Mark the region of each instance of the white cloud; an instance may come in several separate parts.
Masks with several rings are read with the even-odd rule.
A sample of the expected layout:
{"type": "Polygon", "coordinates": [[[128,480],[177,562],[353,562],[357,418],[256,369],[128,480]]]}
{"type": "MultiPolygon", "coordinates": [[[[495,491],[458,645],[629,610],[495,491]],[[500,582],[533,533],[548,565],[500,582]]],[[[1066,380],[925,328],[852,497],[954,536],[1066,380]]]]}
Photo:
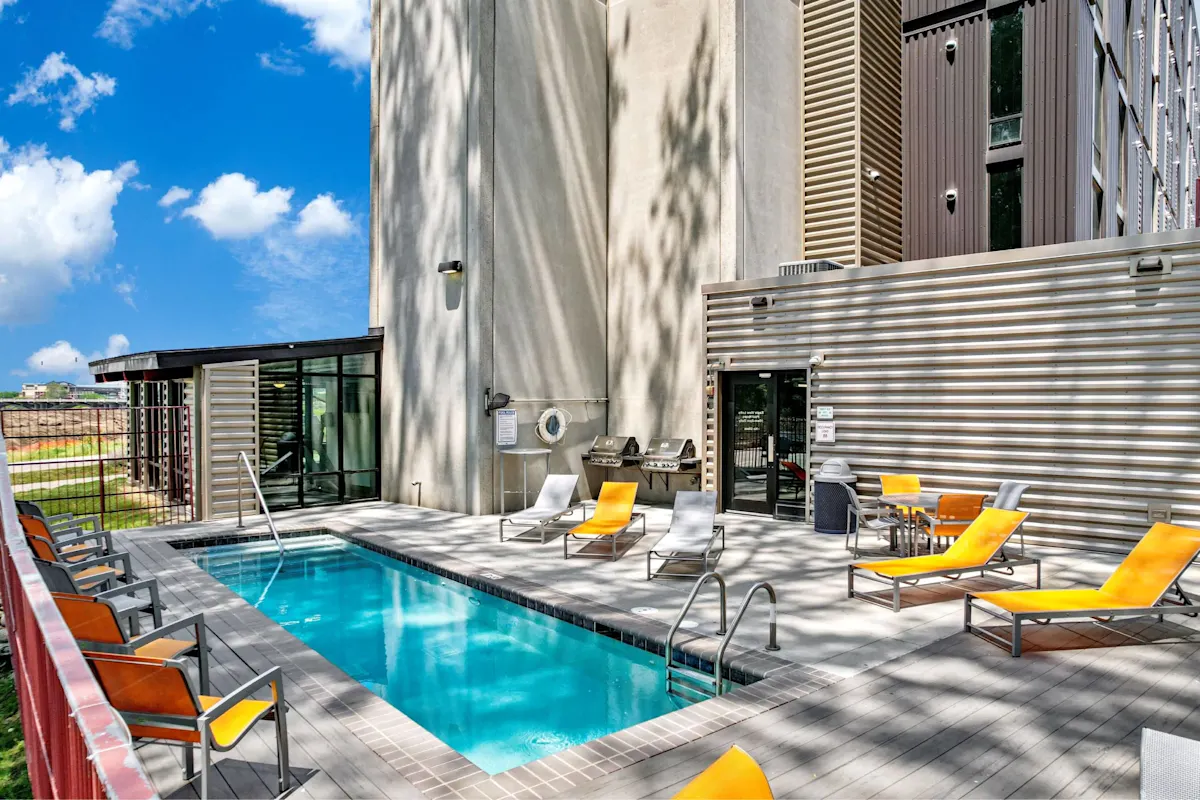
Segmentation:
{"type": "Polygon", "coordinates": [[[6,289],[0,293],[0,324],[19,324],[43,319],[49,303],[59,293],[69,288],[74,278],[88,275],[91,269],[112,247],[116,239],[112,211],[124,186],[137,174],[137,165],[130,161],[113,170],[87,171],[82,164],[69,157],[49,158],[44,148],[28,147],[9,154],[6,147],[0,147],[0,281],[6,289]]]}
{"type": "Polygon", "coordinates": [[[32,105],[43,105],[56,102],[61,113],[59,127],[65,131],[73,130],[78,117],[92,108],[100,97],[111,96],[115,93],[116,79],[102,73],[93,73],[89,76],[67,61],[65,53],[58,52],[49,54],[38,69],[27,71],[25,77],[14,89],[7,99],[9,107],[23,102],[32,105]],[[61,90],[58,85],[64,79],[68,79],[67,87],[61,90]]]}
{"type": "Polygon", "coordinates": [[[290,200],[295,190],[276,187],[264,192],[258,191],[258,184],[241,173],[224,174],[203,189],[196,204],[184,210],[183,214],[194,218],[217,239],[243,239],[263,233],[273,226],[290,211],[290,200]]]}
{"type": "Polygon", "coordinates": [[[273,51],[257,53],[261,67],[290,76],[299,76],[304,74],[304,67],[297,62],[296,55],[293,50],[280,46],[273,51]]]}
{"type": "Polygon", "coordinates": [[[194,193],[190,190],[176,186],[172,186],[163,196],[158,202],[158,205],[162,207],[169,207],[183,201],[190,199],[194,193]]]}
{"type": "Polygon", "coordinates": [[[149,27],[157,22],[167,21],[173,17],[181,17],[186,16],[202,6],[213,7],[224,0],[112,0],[96,35],[126,49],[132,48],[134,35],[137,30],[149,27]]]}
{"type": "Polygon", "coordinates": [[[338,66],[356,70],[370,65],[370,0],[264,0],[270,4],[302,18],[312,38],[312,45],[316,50],[329,54],[338,66]]]}
{"type": "Polygon", "coordinates": [[[59,340],[34,352],[26,360],[27,370],[20,374],[40,374],[52,379],[68,379],[78,383],[93,383],[92,377],[88,368],[88,362],[104,358],[111,358],[128,353],[130,349],[129,339],[123,334],[118,333],[109,336],[104,351],[93,351],[90,356],[86,356],[66,340],[59,340]]]}
{"type": "Polygon", "coordinates": [[[339,203],[332,194],[326,193],[318,196],[301,210],[295,229],[296,235],[302,238],[342,237],[348,235],[355,229],[350,215],[341,208],[339,203]]]}
{"type": "Polygon", "coordinates": [[[361,325],[361,311],[367,298],[367,254],[365,238],[357,235],[336,239],[305,239],[298,236],[293,227],[280,227],[263,237],[241,245],[235,251],[235,255],[244,265],[251,285],[266,294],[256,310],[271,327],[270,334],[282,338],[298,338],[327,335],[340,327],[348,330],[361,325]]]}
{"type": "Polygon", "coordinates": [[[3,16],[3,12],[5,7],[15,5],[18,0],[0,0],[0,18],[4,17],[3,16]]]}

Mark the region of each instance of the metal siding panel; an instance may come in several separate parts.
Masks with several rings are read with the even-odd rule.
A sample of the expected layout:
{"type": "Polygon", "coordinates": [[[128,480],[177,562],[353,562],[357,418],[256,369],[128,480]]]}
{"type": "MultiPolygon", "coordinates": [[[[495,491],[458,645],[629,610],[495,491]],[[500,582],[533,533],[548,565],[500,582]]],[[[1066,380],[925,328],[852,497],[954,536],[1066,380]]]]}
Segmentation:
{"type": "MultiPolygon", "coordinates": [[[[1032,512],[1028,533],[1072,539],[1133,541],[1146,530],[1145,503],[1152,498],[1172,503],[1179,523],[1200,525],[1200,468],[1191,454],[1200,440],[1200,287],[1200,235],[1175,234],[1140,238],[1093,250],[1053,248],[1014,252],[993,263],[967,258],[855,270],[776,283],[706,287],[706,349],[709,362],[721,359],[730,370],[806,368],[810,352],[824,352],[826,363],[813,374],[811,403],[836,407],[838,444],[813,446],[812,464],[834,455],[847,458],[869,492],[881,471],[915,471],[931,489],[993,491],[1002,479],[1022,479],[1034,484],[1024,505],[1032,512]],[[1127,258],[1133,253],[1171,253],[1176,261],[1171,275],[1129,279],[1127,258]],[[766,294],[774,299],[772,308],[750,310],[749,297],[766,294]]],[[[715,487],[719,464],[716,412],[706,414],[705,481],[715,487]]]]}
{"type": "MultiPolygon", "coordinates": [[[[253,465],[258,463],[258,366],[256,362],[240,362],[229,364],[204,365],[202,405],[204,450],[198,455],[204,462],[201,506],[204,510],[204,519],[211,519],[236,515],[238,510],[237,478],[239,469],[238,453],[244,450],[253,465]]],[[[258,514],[252,491],[246,485],[241,501],[243,514],[258,514]]]]}

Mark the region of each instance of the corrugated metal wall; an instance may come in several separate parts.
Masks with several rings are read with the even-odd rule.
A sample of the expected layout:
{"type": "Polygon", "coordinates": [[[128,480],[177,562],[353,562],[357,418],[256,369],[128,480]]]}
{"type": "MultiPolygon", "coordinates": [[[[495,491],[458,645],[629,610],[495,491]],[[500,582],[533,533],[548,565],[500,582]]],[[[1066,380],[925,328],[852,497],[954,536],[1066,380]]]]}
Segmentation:
{"type": "MultiPolygon", "coordinates": [[[[1102,540],[1133,540],[1147,529],[1146,502],[1153,499],[1171,502],[1178,522],[1200,521],[1200,233],[1184,231],[843,271],[705,287],[707,356],[710,369],[753,371],[807,368],[810,353],[824,353],[825,364],[813,372],[811,404],[834,406],[838,443],[812,446],[813,466],[834,455],[848,459],[866,493],[877,492],[880,472],[916,472],[930,489],[992,492],[1006,478],[1032,483],[1023,507],[1034,512],[1026,529],[1034,535],[1102,540]],[[1163,253],[1174,257],[1174,272],[1165,276],[1130,278],[1128,260],[1133,253],[1163,253]],[[749,299],[763,294],[773,298],[773,307],[751,310],[749,299]]],[[[719,481],[718,418],[711,408],[707,417],[705,483],[713,489],[719,481]]]]}
{"type": "Polygon", "coordinates": [[[858,175],[856,93],[858,35],[847,35],[847,30],[856,32],[857,14],[854,0],[807,0],[803,9],[804,64],[803,69],[804,102],[803,227],[803,257],[811,259],[830,259],[846,264],[857,264],[858,175]]]}
{"type": "Polygon", "coordinates": [[[861,155],[860,252],[859,265],[890,263],[902,259],[902,142],[901,81],[902,47],[899,0],[874,0],[859,6],[860,51],[858,84],[861,97],[859,103],[861,155]],[[865,171],[876,168],[882,175],[876,182],[866,179],[865,171]]]}
{"type": "MultiPolygon", "coordinates": [[[[203,520],[237,515],[238,453],[245,450],[252,466],[258,464],[257,399],[258,365],[255,361],[222,364],[204,365],[202,372],[200,433],[203,443],[199,453],[202,463],[200,506],[203,520]]],[[[258,512],[250,484],[243,475],[242,513],[252,515],[258,512]]]]}

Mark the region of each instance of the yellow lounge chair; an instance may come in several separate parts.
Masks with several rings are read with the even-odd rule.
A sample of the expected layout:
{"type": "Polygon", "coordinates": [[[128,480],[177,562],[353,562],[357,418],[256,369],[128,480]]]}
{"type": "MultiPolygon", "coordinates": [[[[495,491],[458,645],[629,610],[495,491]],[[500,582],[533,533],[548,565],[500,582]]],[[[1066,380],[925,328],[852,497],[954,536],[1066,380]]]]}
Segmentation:
{"type": "Polygon", "coordinates": [[[1035,590],[968,593],[965,598],[964,631],[975,633],[1001,646],[1010,646],[1013,658],[1021,655],[1021,624],[1033,620],[1045,624],[1055,619],[1157,616],[1161,619],[1166,613],[1184,613],[1195,617],[1199,611],[1179,584],[1179,579],[1200,551],[1200,530],[1158,522],[1143,537],[1100,589],[1035,590]],[[972,624],[973,608],[1013,625],[1010,640],[972,624]],[[1168,600],[1164,597],[1171,588],[1177,593],[1178,599],[1168,600]],[[998,612],[979,606],[980,601],[999,608],[998,612]]]}
{"type": "Polygon", "coordinates": [[[688,784],[683,790],[674,796],[674,800],[774,800],[767,778],[761,768],[751,756],[739,747],[734,746],[688,784]]]}
{"type": "Polygon", "coordinates": [[[234,748],[260,720],[273,720],[276,728],[278,766],[278,792],[283,794],[290,787],[285,706],[281,668],[276,666],[250,680],[222,698],[194,692],[182,661],[83,651],[110,705],[122,716],[133,739],[185,747],[185,778],[194,779],[193,747],[199,743],[201,754],[200,799],[208,799],[208,777],[212,750],[223,752],[234,748]],[[271,700],[251,700],[252,693],[270,687],[271,700]]]}
{"type": "Polygon", "coordinates": [[[853,563],[848,566],[848,596],[886,607],[887,603],[873,596],[855,591],[854,583],[856,576],[888,585],[893,589],[891,607],[894,612],[900,612],[900,590],[902,585],[916,585],[921,579],[951,576],[956,579],[963,573],[998,571],[1012,572],[1012,567],[1035,564],[1037,571],[1037,587],[1041,585],[1041,561],[1036,558],[1008,559],[1003,550],[1003,546],[1028,516],[1028,512],[1010,511],[990,508],[982,511],[979,515],[944,553],[882,561],[853,563]]]}
{"type": "Polygon", "coordinates": [[[594,540],[606,537],[610,539],[612,546],[611,560],[615,562],[617,558],[617,540],[626,533],[635,520],[641,518],[642,530],[639,539],[646,534],[645,516],[633,510],[638,486],[637,482],[605,482],[602,486],[592,517],[569,531],[563,536],[564,548],[564,559],[572,557],[568,549],[569,538],[594,540]]]}

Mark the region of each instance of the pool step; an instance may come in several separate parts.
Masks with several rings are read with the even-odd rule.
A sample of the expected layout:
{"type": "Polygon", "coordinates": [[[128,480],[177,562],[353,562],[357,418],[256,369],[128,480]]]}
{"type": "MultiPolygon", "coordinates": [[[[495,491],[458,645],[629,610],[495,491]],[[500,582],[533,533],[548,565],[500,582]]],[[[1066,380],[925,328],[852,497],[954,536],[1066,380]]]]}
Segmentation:
{"type": "Polygon", "coordinates": [[[716,695],[717,682],[712,676],[673,661],[667,665],[667,693],[689,700],[707,699],[716,695]]]}

